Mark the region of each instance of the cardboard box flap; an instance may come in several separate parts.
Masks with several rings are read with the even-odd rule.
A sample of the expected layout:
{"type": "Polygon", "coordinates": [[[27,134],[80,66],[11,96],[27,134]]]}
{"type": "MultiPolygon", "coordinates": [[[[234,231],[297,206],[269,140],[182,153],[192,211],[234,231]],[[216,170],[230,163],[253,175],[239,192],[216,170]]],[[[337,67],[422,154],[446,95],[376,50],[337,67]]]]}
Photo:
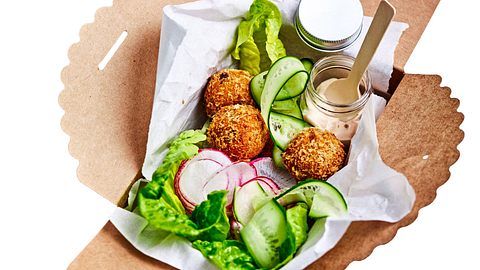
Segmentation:
{"type": "MultiPolygon", "coordinates": [[[[80,34],[80,42],[72,46],[69,52],[70,65],[61,73],[65,88],[58,101],[65,111],[61,126],[71,138],[69,149],[73,157],[79,160],[78,177],[80,181],[116,205],[123,205],[131,183],[139,177],[144,156],[155,84],[162,9],[167,4],[176,4],[187,1],[141,0],[116,0],[112,7],[100,9],[95,16],[95,22],[83,27],[80,34]],[[123,31],[129,33],[126,39],[102,71],[97,67],[123,31]]],[[[417,192],[417,201],[411,214],[400,222],[393,224],[381,222],[357,222],[353,224],[337,247],[310,267],[314,269],[344,269],[351,261],[362,259],[369,255],[375,247],[391,240],[400,227],[408,225],[416,218],[419,209],[432,202],[437,188],[449,178],[448,167],[456,161],[459,155],[456,147],[464,136],[459,126],[464,116],[457,112],[458,101],[449,97],[450,91],[439,86],[440,80],[439,76],[405,75],[378,123],[378,132],[381,154],[387,164],[406,175],[417,192]],[[398,130],[407,131],[399,135],[398,130]]],[[[70,269],[165,269],[169,266],[145,256],[131,246],[109,222],[71,265],[70,269]]],[[[391,0],[398,10],[396,20],[407,22],[410,26],[401,39],[396,51],[395,68],[403,76],[402,70],[435,9],[439,0],[427,0],[423,2],[391,0]]],[[[379,0],[362,0],[366,15],[373,15],[379,0]]]]}
{"type": "Polygon", "coordinates": [[[116,205],[123,204],[132,181],[140,177],[140,170],[144,159],[154,91],[159,44],[162,7],[175,1],[151,1],[147,0],[125,1],[114,1],[113,7],[99,9],[96,14],[94,23],[83,26],[80,32],[80,42],[72,46],[69,51],[70,64],[62,71],[62,77],[65,87],[59,98],[59,102],[65,112],[62,122],[62,128],[71,138],[69,148],[71,155],[80,161],[77,174],[80,181],[116,205]],[[100,70],[98,65],[124,30],[129,34],[104,68],[100,70]]]}
{"type": "MultiPolygon", "coordinates": [[[[419,1],[407,0],[409,1],[401,0],[388,0],[396,9],[396,14],[393,20],[408,23],[409,27],[404,33],[396,49],[394,64],[395,67],[398,71],[403,72],[403,68],[430,20],[440,0],[431,0],[419,1]]],[[[361,0],[365,15],[373,16],[381,0],[361,0]]]]}
{"type": "Polygon", "coordinates": [[[110,221],[102,229],[100,232],[92,241],[71,264],[68,269],[75,270],[106,270],[110,269],[115,270],[132,270],[139,269],[143,270],[166,269],[176,269],[156,260],[144,255],[130,244],[120,233],[110,221]]]}
{"type": "MultiPolygon", "coordinates": [[[[450,98],[450,88],[440,87],[441,77],[434,75],[411,75],[407,73],[377,123],[377,129],[381,155],[386,164],[406,175],[416,192],[417,198],[412,212],[398,223],[392,223],[371,221],[367,222],[354,222],[335,248],[309,267],[309,269],[345,269],[352,261],[365,259],[378,246],[389,242],[395,235],[398,229],[408,225],[416,219],[419,210],[432,202],[436,195],[437,188],[447,181],[450,175],[449,168],[459,157],[457,146],[462,140],[464,135],[459,127],[463,120],[463,114],[456,112],[460,101],[450,98]]],[[[161,262],[152,263],[152,259],[142,254],[133,247],[127,240],[123,238],[110,221],[71,265],[69,269],[171,269],[171,267],[161,262]]]]}

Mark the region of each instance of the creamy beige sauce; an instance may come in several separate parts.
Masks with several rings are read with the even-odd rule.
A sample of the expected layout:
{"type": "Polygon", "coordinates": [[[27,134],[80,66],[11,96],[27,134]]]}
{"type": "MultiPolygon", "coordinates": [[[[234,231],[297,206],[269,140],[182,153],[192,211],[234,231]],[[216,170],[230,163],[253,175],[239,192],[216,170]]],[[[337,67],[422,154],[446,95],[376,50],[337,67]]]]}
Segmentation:
{"type": "MultiPolygon", "coordinates": [[[[358,126],[359,116],[353,116],[353,119],[340,119],[336,117],[332,117],[325,114],[317,110],[315,106],[311,100],[307,99],[305,100],[307,109],[303,111],[304,116],[304,120],[308,122],[313,125],[329,131],[335,134],[336,137],[343,142],[348,145],[351,139],[355,133],[358,126]]],[[[328,87],[333,81],[338,80],[335,78],[331,78],[321,83],[316,89],[317,93],[324,99],[329,100],[325,95],[325,91],[328,87]]],[[[336,93],[334,98],[336,102],[344,101],[340,103],[348,104],[353,102],[349,96],[350,95],[342,95],[342,93],[336,93]]],[[[334,94],[329,92],[329,97],[331,98],[330,94],[334,94]]],[[[348,118],[352,118],[351,114],[348,118]]]]}
{"type": "Polygon", "coordinates": [[[316,88],[316,92],[323,98],[332,102],[334,102],[338,104],[350,104],[354,102],[360,98],[360,94],[358,90],[354,92],[350,93],[351,91],[338,91],[327,91],[328,88],[333,82],[339,80],[336,78],[331,78],[325,81],[324,81],[316,88]]]}

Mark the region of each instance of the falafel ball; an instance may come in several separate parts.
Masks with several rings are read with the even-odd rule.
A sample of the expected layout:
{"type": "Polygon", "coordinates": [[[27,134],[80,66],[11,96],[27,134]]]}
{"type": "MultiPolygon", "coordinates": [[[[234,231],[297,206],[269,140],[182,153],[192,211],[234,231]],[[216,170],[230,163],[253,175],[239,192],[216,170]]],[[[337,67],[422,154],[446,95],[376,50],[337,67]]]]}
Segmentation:
{"type": "Polygon", "coordinates": [[[311,178],[325,180],[341,169],[344,163],[346,155],[343,144],[340,140],[336,138],[334,134],[328,131],[324,131],[318,128],[312,127],[304,130],[297,134],[289,143],[285,151],[282,155],[283,163],[292,176],[299,181],[311,178]]]}
{"type": "Polygon", "coordinates": [[[211,118],[221,108],[225,106],[236,104],[255,105],[254,101],[251,96],[249,83],[252,77],[248,71],[233,69],[223,69],[212,75],[208,81],[204,95],[207,115],[211,118]]]}
{"type": "Polygon", "coordinates": [[[223,107],[214,115],[207,132],[207,139],[210,146],[222,151],[234,160],[250,159],[258,155],[264,147],[269,137],[269,133],[265,123],[259,110],[252,106],[236,104],[223,107]]]}

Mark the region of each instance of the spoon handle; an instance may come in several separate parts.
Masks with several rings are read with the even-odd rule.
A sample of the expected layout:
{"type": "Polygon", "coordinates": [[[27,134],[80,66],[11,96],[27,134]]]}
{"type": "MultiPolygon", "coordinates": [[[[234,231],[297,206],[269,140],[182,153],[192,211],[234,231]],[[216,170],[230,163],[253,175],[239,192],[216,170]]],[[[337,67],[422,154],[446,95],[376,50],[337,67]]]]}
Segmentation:
{"type": "Polygon", "coordinates": [[[395,14],[395,9],[389,2],[382,0],[379,5],[373,19],[365,38],[362,44],[353,66],[349,78],[349,80],[356,88],[362,77],[373,57],[387,29],[395,14]]]}

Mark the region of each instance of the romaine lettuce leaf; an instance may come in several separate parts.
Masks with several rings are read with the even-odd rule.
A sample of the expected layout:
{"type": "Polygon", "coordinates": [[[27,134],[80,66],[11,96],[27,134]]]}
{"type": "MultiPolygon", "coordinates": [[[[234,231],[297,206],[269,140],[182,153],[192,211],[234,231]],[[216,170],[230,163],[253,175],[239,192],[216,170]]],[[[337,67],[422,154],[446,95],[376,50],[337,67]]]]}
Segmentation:
{"type": "Polygon", "coordinates": [[[176,210],[171,204],[170,202],[179,198],[172,199],[171,194],[164,189],[165,183],[159,186],[157,185],[150,185],[151,181],[145,188],[141,190],[138,201],[140,213],[144,218],[148,220],[149,225],[159,229],[172,232],[180,236],[191,238],[197,237],[200,233],[195,223],[189,219],[189,217],[183,212],[176,210]],[[159,198],[148,198],[146,192],[156,188],[159,189],[154,191],[159,193],[159,198]]]}
{"type": "Polygon", "coordinates": [[[199,250],[202,254],[216,265],[223,270],[244,270],[257,269],[253,259],[248,252],[244,244],[237,240],[215,241],[213,242],[197,240],[198,241],[193,242],[193,247],[199,250]]]}
{"type": "Polygon", "coordinates": [[[207,200],[203,202],[195,208],[191,215],[191,219],[198,227],[201,232],[197,239],[200,239],[208,241],[222,241],[228,238],[230,227],[230,223],[226,212],[227,196],[227,190],[212,191],[207,197],[207,200]]]}
{"type": "Polygon", "coordinates": [[[247,71],[252,74],[256,74],[260,73],[260,62],[261,64],[260,52],[255,42],[253,37],[249,37],[245,43],[243,43],[242,48],[239,52],[240,56],[239,59],[241,60],[240,63],[240,68],[247,71]]]}
{"type": "MultiPolygon", "coordinates": [[[[146,203],[145,199],[149,199],[158,200],[170,207],[177,212],[181,213],[185,213],[185,210],[182,204],[174,192],[173,182],[176,173],[182,161],[191,158],[198,153],[199,148],[196,144],[206,140],[206,136],[202,131],[192,130],[188,130],[179,134],[177,138],[170,144],[169,149],[162,163],[153,174],[152,179],[140,192],[139,199],[146,203]]],[[[156,207],[160,207],[159,202],[147,202],[151,206],[157,204],[156,207]]],[[[142,211],[146,213],[148,209],[140,207],[140,211],[143,215],[142,211]]]]}
{"type": "Polygon", "coordinates": [[[287,221],[290,226],[295,238],[295,242],[296,250],[305,242],[308,236],[308,226],[307,221],[308,211],[308,207],[305,203],[300,203],[295,206],[286,210],[287,221]]]}
{"type": "Polygon", "coordinates": [[[264,70],[267,70],[273,62],[287,54],[282,43],[278,36],[282,23],[282,19],[281,14],[276,5],[267,0],[254,0],[244,20],[239,25],[237,31],[237,38],[235,48],[232,54],[234,59],[240,60],[240,68],[249,71],[253,76],[264,70]]]}
{"type": "Polygon", "coordinates": [[[176,210],[169,204],[165,198],[172,196],[160,191],[160,199],[151,199],[145,198],[140,192],[139,201],[140,214],[146,218],[151,226],[167,231],[173,232],[178,235],[185,237],[191,240],[224,241],[228,236],[230,225],[226,212],[227,192],[223,191],[215,191],[209,194],[206,200],[196,207],[191,217],[183,213],[176,210]]]}
{"type": "Polygon", "coordinates": [[[141,215],[147,219],[150,225],[162,230],[169,231],[192,240],[200,239],[205,240],[225,240],[228,235],[229,228],[229,224],[225,209],[227,200],[226,197],[226,191],[219,191],[209,194],[206,201],[202,202],[194,211],[193,218],[188,217],[182,204],[174,192],[173,181],[176,173],[182,161],[193,157],[198,151],[198,144],[206,139],[205,134],[200,131],[188,130],[180,134],[171,144],[168,152],[162,163],[152,176],[152,180],[141,190],[138,196],[138,208],[141,215]]]}

